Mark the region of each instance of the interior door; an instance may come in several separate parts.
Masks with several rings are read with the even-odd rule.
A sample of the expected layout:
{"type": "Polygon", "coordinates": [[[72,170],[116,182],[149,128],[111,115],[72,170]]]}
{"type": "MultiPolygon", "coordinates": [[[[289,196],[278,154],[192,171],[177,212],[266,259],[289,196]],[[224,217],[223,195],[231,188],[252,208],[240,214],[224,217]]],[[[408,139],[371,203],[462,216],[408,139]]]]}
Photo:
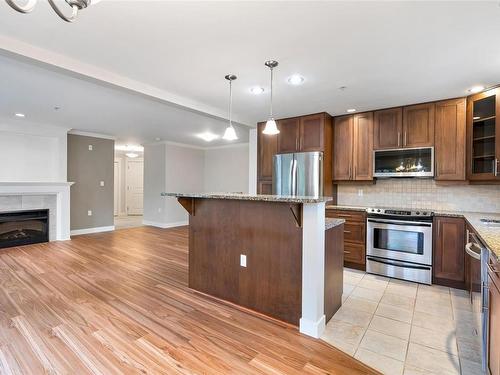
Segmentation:
{"type": "Polygon", "coordinates": [[[127,171],[126,175],[127,189],[127,215],[143,215],[143,160],[127,160],[127,171]]]}
{"type": "Polygon", "coordinates": [[[118,216],[119,214],[119,210],[120,198],[119,194],[120,188],[120,165],[118,161],[115,161],[114,164],[114,216],[118,216]]]}
{"type": "Polygon", "coordinates": [[[374,113],[374,150],[383,149],[393,149],[402,147],[402,108],[393,108],[384,110],[376,111],[374,113]]]}
{"type": "Polygon", "coordinates": [[[403,147],[426,147],[434,145],[434,125],[435,103],[430,103],[428,104],[424,104],[409,106],[404,108],[403,119],[403,147]]]}

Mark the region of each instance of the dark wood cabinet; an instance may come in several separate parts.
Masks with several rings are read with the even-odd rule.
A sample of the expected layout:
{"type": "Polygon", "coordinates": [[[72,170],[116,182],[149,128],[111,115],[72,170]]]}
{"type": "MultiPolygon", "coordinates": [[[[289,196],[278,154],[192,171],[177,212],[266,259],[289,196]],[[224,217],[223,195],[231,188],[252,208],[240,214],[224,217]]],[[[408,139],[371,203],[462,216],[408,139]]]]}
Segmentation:
{"type": "Polygon", "coordinates": [[[353,116],[345,116],[337,117],[334,119],[333,140],[333,181],[344,181],[352,179],[352,169],[353,147],[353,116]]]}
{"type": "Polygon", "coordinates": [[[257,127],[258,131],[258,180],[272,180],[273,166],[273,158],[277,151],[277,136],[263,134],[262,132],[265,126],[265,123],[259,123],[257,127]]]}
{"type": "Polygon", "coordinates": [[[423,104],[408,106],[403,108],[403,119],[402,146],[410,148],[419,147],[429,147],[434,145],[434,137],[435,103],[427,103],[423,104]]]}
{"type": "Polygon", "coordinates": [[[490,260],[488,276],[489,296],[489,335],[488,356],[489,370],[491,375],[500,375],[500,272],[500,263],[496,260],[490,260]]]}
{"type": "Polygon", "coordinates": [[[324,151],[324,114],[313,114],[315,115],[304,116],[300,118],[299,135],[299,152],[318,151],[324,151]]]}
{"type": "Polygon", "coordinates": [[[266,180],[262,180],[258,182],[258,194],[267,195],[272,195],[273,191],[272,186],[272,180],[268,181],[266,180]]]}
{"type": "Polygon", "coordinates": [[[465,220],[462,218],[439,216],[434,217],[434,225],[433,274],[433,284],[442,285],[456,288],[465,289],[465,220]]]}
{"type": "Polygon", "coordinates": [[[435,105],[435,129],[434,133],[435,153],[435,179],[446,181],[462,181],[466,179],[466,98],[460,98],[437,102],[435,105]]]}
{"type": "Polygon", "coordinates": [[[365,270],[366,266],[366,213],[361,211],[356,211],[326,208],[326,217],[340,218],[345,220],[344,229],[344,265],[347,267],[365,270]]]}
{"type": "Polygon", "coordinates": [[[277,126],[280,132],[277,136],[278,142],[278,153],[291,153],[299,151],[300,125],[300,118],[289,118],[277,121],[277,126]]]}
{"type": "Polygon", "coordinates": [[[402,121],[403,113],[402,108],[394,108],[377,111],[374,112],[373,129],[374,129],[373,142],[374,148],[375,150],[384,149],[393,149],[402,147],[402,121]]]}
{"type": "Polygon", "coordinates": [[[368,112],[354,115],[343,116],[335,118],[334,123],[333,170],[333,181],[364,181],[373,179],[373,112],[368,112]]]}
{"type": "Polygon", "coordinates": [[[469,97],[467,101],[467,178],[472,181],[491,181],[500,182],[500,177],[499,165],[500,157],[500,89],[492,89],[469,97]]]}

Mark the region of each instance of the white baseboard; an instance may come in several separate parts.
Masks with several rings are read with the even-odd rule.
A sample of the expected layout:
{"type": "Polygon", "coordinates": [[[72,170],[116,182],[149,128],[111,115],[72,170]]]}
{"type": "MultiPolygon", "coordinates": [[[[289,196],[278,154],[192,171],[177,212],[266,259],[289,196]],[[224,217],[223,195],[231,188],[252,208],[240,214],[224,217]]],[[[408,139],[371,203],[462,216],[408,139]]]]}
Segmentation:
{"type": "Polygon", "coordinates": [[[310,319],[301,318],[299,322],[299,332],[315,338],[320,338],[324,331],[326,326],[325,319],[325,314],[320,319],[316,321],[308,320],[310,319]]]}
{"type": "Polygon", "coordinates": [[[145,225],[152,226],[165,229],[168,228],[170,228],[184,226],[188,225],[188,221],[183,221],[179,222],[169,223],[156,222],[147,220],[143,220],[143,224],[145,225]]]}
{"type": "Polygon", "coordinates": [[[115,226],[107,226],[103,227],[98,227],[90,228],[75,230],[71,230],[71,235],[79,235],[97,233],[103,232],[114,231],[115,230],[115,226]]]}

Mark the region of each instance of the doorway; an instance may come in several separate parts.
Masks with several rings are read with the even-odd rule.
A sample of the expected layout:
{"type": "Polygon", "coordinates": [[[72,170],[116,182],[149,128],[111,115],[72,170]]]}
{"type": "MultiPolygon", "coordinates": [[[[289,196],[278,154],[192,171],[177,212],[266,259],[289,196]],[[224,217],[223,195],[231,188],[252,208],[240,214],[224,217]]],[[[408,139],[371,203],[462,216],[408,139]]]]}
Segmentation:
{"type": "Polygon", "coordinates": [[[127,183],[126,190],[126,203],[127,215],[143,215],[143,178],[144,164],[142,159],[127,159],[126,182],[127,183]]]}

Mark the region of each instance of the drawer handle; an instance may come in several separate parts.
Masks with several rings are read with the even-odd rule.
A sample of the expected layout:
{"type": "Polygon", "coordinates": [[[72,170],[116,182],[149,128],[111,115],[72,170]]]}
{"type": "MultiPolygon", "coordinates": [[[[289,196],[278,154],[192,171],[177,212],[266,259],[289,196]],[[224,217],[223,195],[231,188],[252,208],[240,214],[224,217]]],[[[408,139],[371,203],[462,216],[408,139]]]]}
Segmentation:
{"type": "Polygon", "coordinates": [[[351,252],[349,251],[344,251],[345,254],[351,254],[351,252]]]}
{"type": "Polygon", "coordinates": [[[344,217],[352,217],[352,215],[344,214],[337,214],[337,216],[344,217]]]}
{"type": "Polygon", "coordinates": [[[351,231],[345,230],[344,229],[344,233],[351,233],[351,231]]]}

